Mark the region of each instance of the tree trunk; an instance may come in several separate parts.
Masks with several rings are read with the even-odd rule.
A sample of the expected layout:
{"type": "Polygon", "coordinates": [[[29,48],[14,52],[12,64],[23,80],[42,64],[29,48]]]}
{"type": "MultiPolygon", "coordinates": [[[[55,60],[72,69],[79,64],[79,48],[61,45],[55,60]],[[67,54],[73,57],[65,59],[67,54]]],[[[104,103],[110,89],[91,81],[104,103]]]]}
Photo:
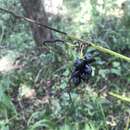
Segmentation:
{"type": "MultiPolygon", "coordinates": [[[[44,9],[44,5],[42,1],[40,0],[21,0],[21,3],[23,7],[28,18],[35,20],[41,23],[42,24],[46,24],[47,26],[48,22],[48,19],[44,9]]],[[[43,41],[47,40],[52,39],[52,35],[51,31],[45,28],[41,28],[36,25],[31,23],[31,27],[33,36],[37,46],[40,47],[42,46],[43,41]]]]}

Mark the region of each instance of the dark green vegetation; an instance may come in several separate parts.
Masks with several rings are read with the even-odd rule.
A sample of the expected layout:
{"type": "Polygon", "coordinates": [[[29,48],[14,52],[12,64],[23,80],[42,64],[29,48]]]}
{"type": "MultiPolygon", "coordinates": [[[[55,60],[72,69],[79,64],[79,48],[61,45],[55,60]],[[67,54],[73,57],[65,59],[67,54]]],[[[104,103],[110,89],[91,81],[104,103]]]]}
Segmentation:
{"type": "MultiPolygon", "coordinates": [[[[92,75],[87,82],[83,82],[77,86],[72,86],[70,93],[72,98],[72,102],[70,101],[68,93],[66,91],[66,87],[69,87],[68,81],[71,76],[75,60],[80,57],[82,48],[69,42],[64,43],[50,43],[46,44],[42,53],[37,48],[34,42],[31,34],[31,30],[28,23],[23,20],[16,19],[11,15],[0,11],[0,130],[77,130],[129,130],[130,110],[130,104],[129,100],[130,96],[130,64],[127,62],[97,51],[94,48],[85,46],[82,51],[84,56],[88,52],[94,57],[95,61],[91,64],[92,68],[92,75]],[[112,92],[120,95],[120,98],[113,97],[108,92],[112,92]],[[126,101],[121,97],[121,95],[126,96],[128,100],[126,101]]],[[[49,25],[74,35],[82,39],[87,40],[130,57],[130,32],[128,8],[125,8],[124,13],[120,12],[123,10],[116,4],[118,4],[117,0],[105,0],[103,3],[96,0],[65,0],[63,4],[66,8],[67,12],[60,16],[50,16],[49,21],[49,25]]],[[[0,6],[14,11],[23,16],[24,12],[19,1],[17,0],[0,0],[0,6]]],[[[61,35],[53,32],[53,35],[62,39],[61,35]]]]}

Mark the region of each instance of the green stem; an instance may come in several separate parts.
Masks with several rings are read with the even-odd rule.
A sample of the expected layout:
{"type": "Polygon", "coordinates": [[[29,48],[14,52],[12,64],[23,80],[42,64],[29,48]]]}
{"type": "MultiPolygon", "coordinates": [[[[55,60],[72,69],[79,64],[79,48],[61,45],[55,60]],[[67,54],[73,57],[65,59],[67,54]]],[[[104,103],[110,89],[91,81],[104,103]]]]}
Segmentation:
{"type": "Polygon", "coordinates": [[[122,101],[124,101],[130,103],[130,98],[119,95],[112,92],[107,93],[111,96],[112,96],[122,101]]]}
{"type": "Polygon", "coordinates": [[[116,57],[127,61],[130,62],[130,58],[128,57],[113,51],[106,48],[102,47],[98,45],[96,45],[92,43],[90,43],[91,46],[96,49],[104,53],[106,53],[116,57]]]}
{"type": "Polygon", "coordinates": [[[124,130],[129,130],[130,119],[128,115],[128,118],[126,122],[126,126],[125,126],[124,130]]]}

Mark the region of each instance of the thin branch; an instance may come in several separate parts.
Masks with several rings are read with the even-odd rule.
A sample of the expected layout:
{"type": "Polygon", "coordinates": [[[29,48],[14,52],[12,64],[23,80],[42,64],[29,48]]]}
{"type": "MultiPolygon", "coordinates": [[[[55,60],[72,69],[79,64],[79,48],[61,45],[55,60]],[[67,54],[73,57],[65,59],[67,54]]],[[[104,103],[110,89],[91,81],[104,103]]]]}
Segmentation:
{"type": "Polygon", "coordinates": [[[23,19],[28,22],[33,23],[41,27],[43,27],[51,30],[62,34],[67,35],[67,33],[59,30],[55,28],[48,26],[44,24],[41,24],[41,23],[26,17],[18,15],[12,11],[11,11],[7,9],[1,8],[0,6],[0,10],[5,12],[8,13],[12,14],[14,16],[19,19],[23,19]]]}
{"type": "Polygon", "coordinates": [[[47,43],[57,43],[55,42],[60,43],[64,43],[65,41],[64,40],[56,39],[51,39],[49,40],[45,40],[43,41],[43,45],[45,45],[47,43]]]}

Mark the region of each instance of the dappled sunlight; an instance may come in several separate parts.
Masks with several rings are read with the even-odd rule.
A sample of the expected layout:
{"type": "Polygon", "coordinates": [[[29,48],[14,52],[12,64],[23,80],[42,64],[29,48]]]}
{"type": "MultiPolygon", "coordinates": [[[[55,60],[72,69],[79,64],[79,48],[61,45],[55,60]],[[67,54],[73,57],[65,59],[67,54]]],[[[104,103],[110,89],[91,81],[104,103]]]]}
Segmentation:
{"type": "Polygon", "coordinates": [[[115,9],[114,9],[108,12],[107,15],[108,16],[114,16],[118,18],[122,18],[124,14],[123,10],[121,8],[117,8],[115,9]]]}
{"type": "Polygon", "coordinates": [[[0,59],[0,72],[2,72],[2,73],[11,71],[20,67],[19,65],[14,64],[16,57],[17,53],[16,55],[14,52],[8,52],[8,54],[4,56],[0,59]]]}
{"type": "Polygon", "coordinates": [[[47,12],[54,15],[62,14],[66,13],[66,9],[64,5],[63,4],[63,0],[44,0],[44,3],[46,12],[47,12]]]}
{"type": "Polygon", "coordinates": [[[7,72],[13,70],[15,68],[12,63],[12,60],[11,62],[9,58],[5,56],[6,57],[1,58],[0,61],[0,72],[7,72]]]}
{"type": "Polygon", "coordinates": [[[121,8],[122,4],[123,3],[127,0],[116,0],[116,5],[121,8]]]}
{"type": "Polygon", "coordinates": [[[35,97],[36,96],[36,92],[35,89],[33,89],[29,86],[25,84],[21,84],[19,90],[19,94],[20,98],[29,98],[30,99],[35,97]]]}

